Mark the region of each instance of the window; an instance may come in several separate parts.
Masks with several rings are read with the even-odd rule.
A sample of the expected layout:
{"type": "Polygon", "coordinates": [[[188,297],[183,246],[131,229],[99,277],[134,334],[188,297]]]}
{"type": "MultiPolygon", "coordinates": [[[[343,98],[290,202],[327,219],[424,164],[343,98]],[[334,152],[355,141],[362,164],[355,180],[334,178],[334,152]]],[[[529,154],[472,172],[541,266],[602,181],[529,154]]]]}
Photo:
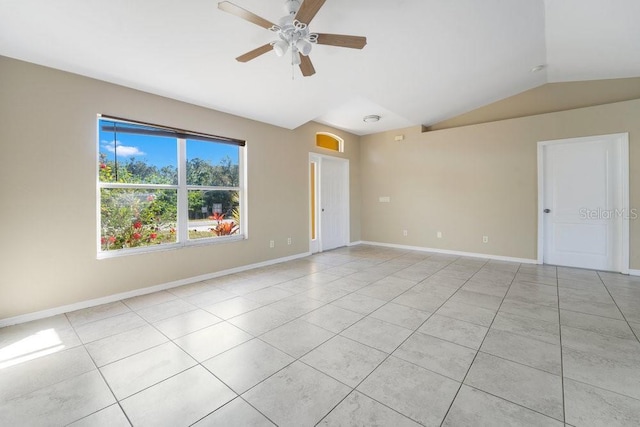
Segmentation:
{"type": "Polygon", "coordinates": [[[338,152],[344,152],[344,143],[343,139],[336,136],[332,134],[324,132],[320,132],[316,134],[316,146],[322,148],[338,152]]]}
{"type": "Polygon", "coordinates": [[[104,257],[116,254],[143,252],[158,249],[244,238],[245,232],[242,209],[243,191],[243,164],[244,142],[230,139],[101,116],[98,121],[99,256],[104,257]]]}

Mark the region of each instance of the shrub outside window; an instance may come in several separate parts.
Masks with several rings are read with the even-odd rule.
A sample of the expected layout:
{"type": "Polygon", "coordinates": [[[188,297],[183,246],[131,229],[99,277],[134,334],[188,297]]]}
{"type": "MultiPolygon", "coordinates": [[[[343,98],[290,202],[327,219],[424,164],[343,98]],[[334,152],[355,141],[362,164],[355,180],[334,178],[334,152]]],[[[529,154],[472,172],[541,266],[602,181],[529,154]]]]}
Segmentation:
{"type": "Polygon", "coordinates": [[[103,257],[199,244],[241,239],[245,236],[242,205],[243,195],[243,169],[244,141],[230,139],[108,117],[101,115],[98,119],[98,149],[99,257],[103,257]]]}

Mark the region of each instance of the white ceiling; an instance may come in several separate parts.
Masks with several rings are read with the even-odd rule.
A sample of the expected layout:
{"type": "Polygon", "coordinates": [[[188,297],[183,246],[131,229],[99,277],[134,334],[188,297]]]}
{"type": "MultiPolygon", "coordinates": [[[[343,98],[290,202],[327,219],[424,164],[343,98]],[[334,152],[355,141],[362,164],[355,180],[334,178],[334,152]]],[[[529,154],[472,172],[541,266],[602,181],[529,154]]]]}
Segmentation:
{"type": "MultiPolygon", "coordinates": [[[[313,120],[361,135],[416,125],[429,125],[548,82],[632,77],[640,76],[640,0],[328,0],[311,24],[311,31],[367,36],[368,44],[362,51],[317,45],[310,54],[318,74],[305,79],[296,68],[294,81],[290,62],[270,52],[246,64],[236,62],[234,58],[274,39],[271,32],[217,9],[217,0],[0,0],[0,55],[49,66],[292,129],[313,120]],[[380,123],[364,124],[362,117],[372,114],[382,115],[380,123]],[[529,69],[540,64],[548,64],[547,70],[533,74],[529,69]]],[[[231,0],[274,23],[284,15],[283,0],[231,0]]]]}

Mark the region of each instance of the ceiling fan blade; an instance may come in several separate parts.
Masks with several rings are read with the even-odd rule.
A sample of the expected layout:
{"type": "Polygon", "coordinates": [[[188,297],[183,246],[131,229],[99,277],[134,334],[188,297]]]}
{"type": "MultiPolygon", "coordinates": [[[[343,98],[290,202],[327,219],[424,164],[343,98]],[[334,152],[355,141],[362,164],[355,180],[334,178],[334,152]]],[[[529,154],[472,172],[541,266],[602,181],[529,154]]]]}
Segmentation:
{"type": "Polygon", "coordinates": [[[218,8],[223,11],[230,13],[264,28],[268,30],[275,26],[275,24],[236,5],[228,1],[223,1],[218,3],[218,8]]]}
{"type": "Polygon", "coordinates": [[[330,45],[340,47],[351,48],[356,49],[360,49],[364,48],[367,43],[366,37],[345,35],[333,34],[328,34],[318,33],[317,44],[330,45]]]}
{"type": "Polygon", "coordinates": [[[301,6],[296,15],[295,19],[299,21],[308,25],[312,20],[324,4],[326,0],[304,0],[301,6]]]}
{"type": "Polygon", "coordinates": [[[249,52],[236,58],[237,61],[245,63],[262,55],[272,50],[273,49],[272,44],[268,43],[249,52]]]}
{"type": "Polygon", "coordinates": [[[340,47],[350,48],[357,49],[361,49],[365,47],[367,43],[366,37],[346,35],[334,34],[330,34],[318,33],[317,44],[330,45],[340,47]]]}
{"type": "Polygon", "coordinates": [[[309,57],[307,56],[301,55],[300,58],[301,59],[300,68],[304,77],[306,77],[314,75],[316,72],[314,67],[309,57]]]}

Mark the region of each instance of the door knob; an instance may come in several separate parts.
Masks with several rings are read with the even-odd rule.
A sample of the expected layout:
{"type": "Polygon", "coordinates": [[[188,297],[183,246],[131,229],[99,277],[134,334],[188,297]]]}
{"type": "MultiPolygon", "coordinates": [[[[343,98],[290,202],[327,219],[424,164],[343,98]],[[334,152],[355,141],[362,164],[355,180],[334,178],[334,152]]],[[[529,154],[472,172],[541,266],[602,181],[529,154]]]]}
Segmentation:
{"type": "Polygon", "coordinates": [[[543,212],[545,213],[549,213],[552,211],[549,209],[544,209],[543,212]]]}

